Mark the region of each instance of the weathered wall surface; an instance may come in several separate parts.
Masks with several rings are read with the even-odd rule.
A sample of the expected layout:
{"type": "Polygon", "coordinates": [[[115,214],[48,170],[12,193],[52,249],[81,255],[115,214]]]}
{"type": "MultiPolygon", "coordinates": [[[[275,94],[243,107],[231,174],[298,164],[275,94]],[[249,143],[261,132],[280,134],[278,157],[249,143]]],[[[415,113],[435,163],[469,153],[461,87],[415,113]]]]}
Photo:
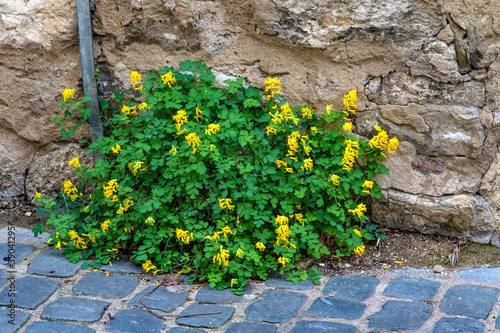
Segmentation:
{"type": "MultiPolygon", "coordinates": [[[[372,204],[372,219],[387,225],[425,232],[455,236],[466,235],[477,241],[500,245],[500,154],[498,150],[500,113],[500,3],[480,0],[369,0],[229,0],[207,1],[169,0],[95,0],[93,16],[96,61],[102,70],[100,90],[103,97],[123,85],[127,88],[130,69],[141,72],[177,63],[188,58],[205,62],[221,75],[246,77],[249,83],[262,88],[266,77],[275,75],[282,80],[284,95],[293,103],[308,104],[320,110],[330,103],[340,109],[343,93],[356,88],[360,97],[356,126],[358,132],[368,135],[377,122],[401,140],[400,151],[386,162],[391,171],[390,177],[380,177],[379,182],[385,188],[383,200],[372,204]]],[[[49,121],[58,110],[63,87],[75,88],[80,78],[76,15],[73,1],[0,1],[0,69],[5,79],[0,99],[0,201],[5,203],[25,194],[31,196],[33,188],[49,190],[55,187],[48,179],[70,174],[62,165],[77,152],[75,143],[59,141],[57,130],[49,121]],[[65,172],[55,172],[60,166],[65,172]]]]}

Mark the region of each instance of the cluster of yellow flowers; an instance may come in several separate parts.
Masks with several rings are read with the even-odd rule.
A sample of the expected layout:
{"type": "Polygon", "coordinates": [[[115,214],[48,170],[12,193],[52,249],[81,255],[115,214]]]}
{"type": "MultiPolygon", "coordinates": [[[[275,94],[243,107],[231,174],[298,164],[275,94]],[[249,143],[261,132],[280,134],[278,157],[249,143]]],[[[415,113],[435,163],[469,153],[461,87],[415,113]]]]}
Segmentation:
{"type": "Polygon", "coordinates": [[[161,78],[164,84],[168,85],[171,89],[173,83],[177,82],[174,75],[170,70],[167,74],[165,74],[161,75],[161,78]]]}
{"type": "Polygon", "coordinates": [[[357,246],[354,250],[354,252],[360,256],[362,256],[365,250],[365,246],[363,245],[361,246],[357,246]]]}
{"type": "Polygon", "coordinates": [[[148,272],[151,270],[152,270],[152,274],[155,275],[157,274],[158,270],[156,266],[152,264],[151,260],[147,260],[142,266],[145,271],[148,272]]]}
{"type": "Polygon", "coordinates": [[[353,166],[355,160],[358,156],[359,148],[359,142],[355,140],[345,140],[346,146],[345,153],[344,151],[344,156],[341,163],[343,169],[349,172],[353,166]]]}
{"type": "Polygon", "coordinates": [[[266,132],[268,136],[271,134],[275,134],[275,135],[277,134],[277,130],[274,128],[270,126],[267,126],[266,128],[266,132]]]}
{"type": "Polygon", "coordinates": [[[73,166],[74,168],[75,171],[76,169],[81,167],[80,162],[79,164],[79,159],[80,158],[76,157],[74,159],[68,162],[68,167],[73,166]]]}
{"type": "MultiPolygon", "coordinates": [[[[371,139],[369,143],[371,148],[377,148],[383,151],[386,147],[388,153],[393,154],[396,152],[399,145],[399,140],[395,137],[389,140],[388,137],[387,133],[383,130],[377,125],[375,128],[378,132],[378,134],[371,139]]],[[[385,157],[387,156],[382,152],[381,154],[385,157]]]]}
{"type": "Polygon", "coordinates": [[[304,160],[304,164],[305,165],[301,166],[301,170],[303,171],[308,170],[312,170],[313,166],[313,160],[310,158],[304,160]]]}
{"type": "Polygon", "coordinates": [[[193,151],[193,153],[194,155],[196,151],[196,147],[200,145],[200,139],[197,135],[196,133],[191,133],[186,136],[185,137],[186,141],[187,141],[189,146],[192,147],[193,151]]]}
{"type": "MultiPolygon", "coordinates": [[[[277,217],[274,223],[279,225],[279,226],[276,230],[277,235],[276,240],[276,245],[278,246],[282,246],[288,248],[288,244],[289,245],[293,247],[296,248],[296,245],[290,243],[291,232],[289,226],[289,218],[285,216],[277,215],[277,217]],[[283,242],[284,244],[281,243],[283,242]]],[[[293,217],[293,215],[290,216],[293,217]]]]}
{"type": "Polygon", "coordinates": [[[305,118],[312,119],[313,116],[312,111],[311,109],[307,108],[302,108],[302,118],[305,118]]]}
{"type": "Polygon", "coordinates": [[[332,177],[330,178],[334,186],[338,186],[340,183],[340,177],[338,175],[334,174],[330,176],[332,177]]]}
{"type": "Polygon", "coordinates": [[[73,230],[69,230],[68,233],[70,240],[73,240],[73,246],[79,249],[86,249],[87,247],[85,241],[79,236],[77,232],[73,230]]]}
{"type": "Polygon", "coordinates": [[[115,147],[112,146],[111,149],[111,151],[116,154],[117,154],[122,150],[120,145],[118,144],[117,143],[115,147]]]}
{"type": "Polygon", "coordinates": [[[127,116],[121,119],[122,120],[127,120],[130,115],[137,115],[137,106],[130,107],[126,105],[123,105],[121,111],[121,113],[125,114],[127,116]]]}
{"type": "Polygon", "coordinates": [[[150,107],[149,107],[147,103],[143,102],[144,103],[139,104],[138,109],[144,112],[144,110],[147,110],[145,109],[149,110],[152,108],[150,107]]]}
{"type": "Polygon", "coordinates": [[[257,242],[256,245],[255,245],[258,250],[262,252],[263,251],[267,248],[266,247],[262,242],[257,242]]]}
{"type": "Polygon", "coordinates": [[[209,124],[207,130],[205,130],[205,134],[211,135],[215,135],[221,129],[220,124],[209,124]]]}
{"type": "Polygon", "coordinates": [[[268,80],[265,81],[265,91],[269,91],[270,94],[266,95],[269,101],[272,97],[274,100],[276,94],[280,94],[281,92],[281,83],[279,79],[277,78],[271,79],[269,76],[268,80]]]}
{"type": "Polygon", "coordinates": [[[114,179],[106,183],[103,183],[103,192],[105,197],[112,200],[109,201],[114,202],[118,200],[118,199],[117,195],[113,194],[118,191],[116,189],[118,186],[117,179],[114,179]]]}
{"type": "Polygon", "coordinates": [[[176,121],[175,126],[178,131],[181,132],[181,128],[183,124],[187,124],[188,122],[187,116],[186,115],[186,111],[183,109],[177,111],[176,115],[173,115],[172,118],[176,121]]]}
{"type": "Polygon", "coordinates": [[[361,203],[359,204],[358,204],[354,210],[350,209],[349,208],[348,212],[358,216],[358,218],[361,218],[364,214],[362,213],[367,211],[367,208],[365,204],[361,203]]]}
{"type": "Polygon", "coordinates": [[[116,213],[118,214],[116,215],[123,215],[124,213],[124,212],[128,211],[129,208],[133,207],[133,200],[126,199],[125,206],[120,205],[120,207],[116,213]]]}
{"type": "Polygon", "coordinates": [[[68,88],[64,89],[63,93],[62,93],[64,101],[65,101],[69,98],[73,98],[74,97],[75,89],[66,89],[68,88]]]}
{"type": "Polygon", "coordinates": [[[102,223],[101,224],[101,228],[103,232],[106,232],[107,229],[108,231],[109,227],[109,223],[111,223],[110,219],[108,219],[102,223]]]}
{"type": "Polygon", "coordinates": [[[192,232],[191,231],[190,235],[188,230],[183,230],[179,228],[176,228],[176,238],[182,242],[186,244],[189,244],[191,240],[195,239],[194,238],[194,236],[192,232]]]}
{"type": "Polygon", "coordinates": [[[82,193],[79,193],[77,189],[71,182],[71,181],[68,180],[64,182],[63,187],[63,192],[69,196],[72,201],[73,201],[78,197],[82,196],[82,193]]]}
{"type": "Polygon", "coordinates": [[[142,168],[142,165],[145,163],[141,161],[137,161],[133,163],[128,163],[127,165],[129,169],[132,173],[135,177],[139,171],[147,171],[147,168],[142,168]]]}
{"type": "Polygon", "coordinates": [[[352,90],[346,95],[345,95],[343,100],[345,108],[343,112],[347,116],[343,119],[347,121],[343,125],[343,130],[347,132],[352,132],[352,123],[350,118],[348,118],[350,113],[355,114],[356,108],[357,94],[356,90],[352,90]]]}
{"type": "Polygon", "coordinates": [[[236,253],[236,256],[240,257],[238,258],[243,258],[245,252],[239,248],[238,249],[236,253]]]}
{"type": "Polygon", "coordinates": [[[140,85],[141,78],[141,74],[135,71],[131,71],[130,76],[130,81],[132,85],[134,90],[142,90],[143,88],[143,86],[142,85],[138,87],[139,83],[140,85]]]}
{"type": "Polygon", "coordinates": [[[283,265],[284,268],[286,264],[287,263],[289,262],[289,259],[284,257],[280,257],[276,260],[283,265]]]}
{"type": "Polygon", "coordinates": [[[220,245],[220,252],[217,254],[218,255],[213,257],[213,263],[215,263],[217,261],[221,266],[226,267],[229,265],[229,260],[230,254],[229,256],[229,251],[224,249],[222,245],[220,245]]]}
{"type": "Polygon", "coordinates": [[[232,210],[235,208],[235,205],[231,205],[232,201],[233,200],[229,198],[225,198],[223,199],[219,199],[219,205],[222,211],[223,210],[225,209],[232,210]]]}
{"type": "Polygon", "coordinates": [[[155,224],[155,220],[150,216],[146,219],[145,224],[152,226],[155,224]]]}
{"type": "Polygon", "coordinates": [[[365,189],[361,192],[364,193],[370,194],[370,190],[373,189],[374,182],[373,181],[369,181],[367,180],[363,183],[362,188],[364,188],[365,189]]]}
{"type": "Polygon", "coordinates": [[[176,147],[172,145],[172,147],[170,151],[168,152],[170,153],[174,156],[176,155],[177,151],[176,147]]]}

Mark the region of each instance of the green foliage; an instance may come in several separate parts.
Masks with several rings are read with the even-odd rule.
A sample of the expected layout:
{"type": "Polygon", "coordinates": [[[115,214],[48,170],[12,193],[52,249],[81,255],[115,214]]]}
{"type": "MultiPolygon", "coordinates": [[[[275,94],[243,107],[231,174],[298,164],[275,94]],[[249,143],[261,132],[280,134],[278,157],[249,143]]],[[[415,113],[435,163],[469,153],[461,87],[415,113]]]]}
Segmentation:
{"type": "MultiPolygon", "coordinates": [[[[266,279],[269,270],[295,271],[297,261],[308,256],[317,258],[329,252],[319,239],[323,232],[334,235],[339,248],[336,255],[341,256],[354,252],[363,255],[363,241],[379,237],[374,226],[366,224],[365,207],[361,201],[370,196],[380,198],[380,188],[369,180],[377,173],[388,171],[379,163],[385,159],[384,151],[394,153],[398,139],[387,140],[387,135],[379,127],[377,136],[368,142],[350,135],[350,119],[355,111],[356,91],[345,96],[346,110],[332,113],[330,105],[322,116],[308,107],[290,107],[280,96],[280,83],[276,78],[266,81],[267,99],[257,88],[244,86],[242,77],[235,82],[227,81],[228,89],[220,89],[213,85],[215,78],[207,66],[199,62],[184,61],[178,71],[171,67],[150,72],[140,88],[141,76],[135,72],[130,75],[133,88],[141,93],[140,102],[115,92],[115,100],[124,104],[116,108],[103,102],[103,107],[108,115],[109,135],[90,145],[89,152],[98,151],[104,156],[92,169],[81,166],[77,158],[69,162],[82,179],[78,187],[67,181],[64,185],[62,211],[56,211],[54,202],[38,194],[36,199],[44,204],[43,210],[50,215],[49,223],[55,226],[51,241],[65,252],[72,261],[93,256],[97,259],[90,265],[96,267],[129,252],[134,262],[143,264],[144,269],[154,273],[172,271],[191,273],[194,279],[207,280],[217,288],[233,287],[234,291],[241,292],[250,277],[266,279]],[[86,181],[92,188],[91,193],[82,194],[81,189],[86,181]]],[[[81,101],[75,103],[71,100],[61,103],[65,110],[64,119],[55,119],[63,126],[65,118],[79,110],[85,120],[88,114],[81,101]]],[[[308,277],[317,280],[317,271],[292,273],[289,278],[297,282],[308,277]]],[[[67,132],[63,129],[62,134],[72,136],[74,129],[67,132]]]]}

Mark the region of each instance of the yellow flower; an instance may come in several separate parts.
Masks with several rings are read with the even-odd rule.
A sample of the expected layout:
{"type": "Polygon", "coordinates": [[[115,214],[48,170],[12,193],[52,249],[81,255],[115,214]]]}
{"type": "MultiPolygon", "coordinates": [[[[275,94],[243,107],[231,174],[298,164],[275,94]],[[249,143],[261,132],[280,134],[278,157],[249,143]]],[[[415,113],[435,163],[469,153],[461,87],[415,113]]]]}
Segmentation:
{"type": "Polygon", "coordinates": [[[63,185],[63,192],[69,196],[72,201],[83,194],[79,193],[78,192],[78,191],[74,185],[68,179],[63,185]]]}
{"type": "Polygon", "coordinates": [[[283,265],[284,268],[286,264],[287,263],[289,262],[289,259],[288,258],[280,257],[276,260],[283,265]]]}
{"type": "Polygon", "coordinates": [[[181,131],[181,126],[188,123],[188,120],[186,115],[186,111],[183,109],[177,111],[176,115],[172,116],[176,123],[175,126],[178,131],[181,131]]]}
{"type": "Polygon", "coordinates": [[[340,177],[338,175],[334,174],[331,176],[331,180],[334,186],[338,186],[340,183],[340,179],[339,181],[340,177]]]}
{"type": "Polygon", "coordinates": [[[239,248],[238,249],[236,253],[236,256],[240,257],[238,258],[243,258],[244,255],[244,251],[239,248]]]}
{"type": "Polygon", "coordinates": [[[353,229],[353,232],[360,237],[361,237],[361,232],[357,229],[353,229]]]}
{"type": "Polygon", "coordinates": [[[136,90],[142,90],[143,86],[137,87],[138,84],[139,86],[141,79],[141,74],[137,73],[139,72],[131,71],[130,76],[130,81],[133,86],[133,89],[136,90]]]}
{"type": "Polygon", "coordinates": [[[256,245],[255,245],[258,250],[262,252],[263,251],[264,251],[266,247],[263,243],[259,242],[257,242],[256,245]]]}
{"type": "Polygon", "coordinates": [[[218,232],[218,234],[223,234],[226,239],[227,237],[228,232],[229,234],[234,235],[232,231],[229,226],[226,225],[224,228],[221,228],[222,231],[218,232]]]}
{"type": "Polygon", "coordinates": [[[103,231],[104,232],[109,229],[108,223],[109,224],[111,222],[109,219],[105,221],[106,222],[101,223],[101,228],[103,231]]]}
{"type": "Polygon", "coordinates": [[[209,128],[205,130],[205,134],[211,135],[215,135],[219,130],[220,132],[220,124],[209,124],[208,127],[209,128]]]}
{"type": "Polygon", "coordinates": [[[275,135],[277,134],[277,130],[274,128],[270,126],[267,126],[267,135],[269,136],[271,134],[275,134],[275,135]]]}
{"type": "Polygon", "coordinates": [[[117,197],[115,194],[113,197],[113,193],[115,193],[118,186],[117,180],[115,179],[107,183],[103,183],[103,192],[105,197],[109,199],[110,198],[112,198],[111,202],[116,201],[117,201],[117,197]]]}
{"type": "Polygon", "coordinates": [[[341,164],[342,165],[344,170],[349,171],[350,171],[354,163],[354,159],[358,157],[359,146],[359,142],[355,140],[354,141],[350,140],[345,140],[346,146],[345,152],[341,164]]]}
{"type": "Polygon", "coordinates": [[[326,106],[326,111],[329,116],[333,107],[332,103],[331,105],[326,106]]]}
{"type": "Polygon", "coordinates": [[[317,127],[311,127],[311,129],[313,132],[317,132],[317,127]]]}
{"type": "Polygon", "coordinates": [[[357,98],[357,94],[356,90],[352,90],[346,95],[345,95],[343,100],[346,112],[350,112],[354,114],[356,110],[357,105],[356,104],[357,98]]]}
{"type": "Polygon", "coordinates": [[[365,214],[362,213],[367,211],[366,205],[365,205],[362,203],[361,203],[353,210],[351,209],[347,210],[354,215],[357,215],[359,219],[360,218],[365,214]]]}
{"type": "Polygon", "coordinates": [[[55,247],[57,249],[61,249],[61,243],[59,240],[57,244],[55,247]]]}
{"type": "Polygon", "coordinates": [[[277,159],[276,162],[277,167],[280,168],[281,166],[288,167],[287,163],[284,161],[277,159]]]}
{"type": "Polygon", "coordinates": [[[144,102],[145,103],[141,103],[138,107],[139,110],[144,111],[145,109],[149,110],[152,108],[148,106],[148,104],[144,102]]]}
{"type": "Polygon", "coordinates": [[[312,119],[312,116],[311,109],[307,108],[302,108],[302,118],[305,118],[312,119]]]}
{"type": "Polygon", "coordinates": [[[301,213],[297,213],[299,214],[295,214],[295,217],[297,220],[298,221],[301,223],[303,223],[304,219],[303,214],[301,213]]]}
{"type": "Polygon", "coordinates": [[[231,279],[230,287],[232,288],[234,284],[235,285],[239,284],[239,283],[238,279],[231,279]]]}
{"type": "Polygon", "coordinates": [[[210,148],[210,151],[212,151],[217,147],[215,145],[211,144],[209,148],[210,148]]]}
{"type": "Polygon", "coordinates": [[[387,133],[383,130],[380,130],[378,134],[371,139],[369,143],[372,148],[376,147],[382,150],[388,145],[388,137],[387,133]]]}
{"type": "Polygon", "coordinates": [[[150,216],[146,219],[145,224],[153,226],[155,224],[155,220],[150,216]]]}
{"type": "Polygon", "coordinates": [[[75,168],[80,168],[81,166],[79,162],[79,158],[77,157],[74,158],[74,159],[68,162],[68,167],[73,166],[74,168],[75,171],[77,169],[75,168]]]}
{"type": "Polygon", "coordinates": [[[365,250],[365,246],[363,245],[361,246],[357,246],[354,250],[354,252],[360,256],[362,256],[365,250]]]}
{"type": "Polygon", "coordinates": [[[397,151],[399,144],[399,140],[395,137],[392,139],[390,139],[387,145],[387,152],[391,154],[393,154],[397,151]]]}
{"type": "MultiPolygon", "coordinates": [[[[126,115],[135,114],[135,115],[137,114],[136,110],[136,106],[130,107],[126,105],[123,105],[121,110],[121,114],[122,113],[126,115]]],[[[122,118],[125,119],[127,118],[122,118]]]]}
{"type": "Polygon", "coordinates": [[[203,117],[203,111],[198,108],[196,108],[196,116],[194,118],[197,120],[195,121],[200,121],[203,117]]]}
{"type": "Polygon", "coordinates": [[[152,270],[153,275],[156,275],[158,271],[156,266],[152,264],[151,260],[147,260],[142,266],[145,271],[148,272],[151,270],[152,270]]]}
{"type": "Polygon", "coordinates": [[[192,231],[190,235],[188,230],[184,230],[177,228],[176,229],[176,238],[182,242],[186,244],[189,244],[190,242],[194,237],[192,231]]]}
{"type": "Polygon", "coordinates": [[[289,173],[293,173],[291,174],[295,173],[293,172],[293,168],[289,167],[291,168],[286,168],[285,171],[289,173]]]}
{"type": "Polygon", "coordinates": [[[116,154],[117,154],[122,150],[120,145],[118,144],[117,143],[115,147],[112,146],[111,149],[111,151],[116,154]]]}
{"type": "Polygon", "coordinates": [[[229,251],[224,249],[222,245],[220,245],[220,253],[213,257],[213,262],[214,264],[217,260],[219,264],[220,265],[224,267],[229,265],[229,261],[228,261],[230,254],[229,256],[229,251]]]}
{"type": "Polygon", "coordinates": [[[268,80],[265,81],[265,91],[270,91],[270,94],[268,95],[267,96],[268,99],[274,98],[275,94],[280,94],[281,90],[281,83],[279,79],[277,78],[272,79],[269,77],[268,76],[268,80]]]}
{"type": "Polygon", "coordinates": [[[280,246],[281,241],[282,241],[288,244],[289,242],[289,237],[291,236],[291,232],[289,228],[288,224],[282,224],[284,225],[280,225],[276,230],[277,235],[276,240],[276,245],[279,246],[280,246]]]}
{"type": "Polygon", "coordinates": [[[197,133],[190,133],[189,135],[185,136],[186,141],[187,141],[189,146],[193,148],[193,155],[196,151],[196,147],[200,145],[200,138],[195,134],[197,133]]]}
{"type": "Polygon", "coordinates": [[[312,170],[313,166],[313,161],[310,157],[309,159],[304,160],[304,165],[301,167],[302,171],[308,170],[312,170]]]}
{"type": "Polygon", "coordinates": [[[140,171],[147,171],[147,169],[146,168],[142,168],[142,165],[145,163],[141,161],[137,161],[133,163],[128,163],[127,165],[134,176],[140,171]]]}
{"type": "Polygon", "coordinates": [[[75,90],[76,89],[64,89],[63,93],[62,93],[64,101],[65,101],[69,98],[73,98],[75,90]]]}
{"type": "Polygon", "coordinates": [[[285,121],[291,120],[296,124],[294,125],[298,125],[299,119],[295,118],[293,112],[290,107],[288,103],[287,103],[280,107],[281,111],[280,116],[280,118],[287,120],[285,121]]]}
{"type": "Polygon", "coordinates": [[[346,122],[345,124],[344,122],[343,129],[345,131],[352,132],[352,123],[350,122],[346,122]]]}
{"type": "Polygon", "coordinates": [[[42,194],[36,191],[35,190],[35,195],[33,199],[33,201],[38,200],[36,199],[40,199],[44,196],[42,194]]]}
{"type": "Polygon", "coordinates": [[[219,243],[216,241],[220,239],[220,236],[219,235],[216,231],[213,236],[206,236],[206,238],[211,240],[214,241],[215,244],[219,243]]]}
{"type": "Polygon", "coordinates": [[[271,117],[271,119],[275,125],[277,124],[281,124],[282,122],[282,117],[280,113],[279,115],[279,112],[274,113],[276,114],[272,114],[270,111],[269,114],[271,117]]]}
{"type": "Polygon", "coordinates": [[[370,189],[373,189],[374,182],[373,181],[369,181],[367,180],[363,183],[362,188],[367,188],[361,192],[364,193],[370,194],[370,189]]]}
{"type": "Polygon", "coordinates": [[[161,75],[161,78],[164,84],[169,85],[167,86],[171,87],[173,83],[177,82],[172,72],[170,71],[166,74],[161,75]]]}
{"type": "Polygon", "coordinates": [[[170,151],[168,152],[170,153],[174,156],[176,155],[177,151],[176,147],[172,145],[172,147],[170,151]]]}
{"type": "Polygon", "coordinates": [[[233,210],[235,207],[235,205],[231,205],[232,201],[232,199],[225,198],[223,199],[219,199],[219,205],[222,210],[228,208],[226,209],[233,210]]]}
{"type": "Polygon", "coordinates": [[[288,224],[289,220],[289,218],[285,216],[277,215],[277,218],[275,220],[275,224],[277,224],[281,226],[282,225],[288,224]]]}

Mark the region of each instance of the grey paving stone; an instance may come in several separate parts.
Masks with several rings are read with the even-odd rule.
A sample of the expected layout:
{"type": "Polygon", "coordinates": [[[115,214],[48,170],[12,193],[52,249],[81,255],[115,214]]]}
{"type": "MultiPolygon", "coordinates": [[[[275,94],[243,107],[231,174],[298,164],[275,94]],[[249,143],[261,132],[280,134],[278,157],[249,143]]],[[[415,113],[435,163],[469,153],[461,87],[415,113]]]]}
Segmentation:
{"type": "Polygon", "coordinates": [[[180,325],[195,327],[215,328],[220,326],[229,321],[234,313],[235,309],[232,307],[217,305],[192,305],[182,311],[179,318],[177,318],[176,323],[180,325]],[[196,314],[211,313],[220,312],[219,314],[203,315],[187,317],[181,317],[196,314]]]}
{"type": "Polygon", "coordinates": [[[131,262],[129,258],[124,257],[117,261],[113,261],[112,260],[111,265],[104,265],[100,267],[100,270],[118,273],[135,274],[145,274],[145,272],[140,265],[135,264],[131,262]]]}
{"type": "Polygon", "coordinates": [[[341,333],[356,333],[356,327],[351,325],[322,321],[299,321],[290,333],[328,333],[332,332],[341,333]]]}
{"type": "Polygon", "coordinates": [[[420,302],[398,301],[387,301],[383,306],[382,310],[368,317],[369,321],[369,327],[381,327],[395,329],[408,329],[415,330],[421,327],[428,318],[429,318],[433,311],[433,307],[428,304],[420,302]]]}
{"type": "Polygon", "coordinates": [[[70,277],[74,276],[80,269],[82,262],[82,260],[74,264],[69,262],[62,250],[52,249],[39,255],[33,260],[28,269],[28,273],[53,277],[62,277],[60,278],[70,277]]]}
{"type": "Polygon", "coordinates": [[[96,331],[93,329],[88,327],[66,323],[55,322],[41,321],[37,321],[29,325],[25,333],[55,333],[53,332],[62,333],[93,333],[96,331]]]}
{"type": "Polygon", "coordinates": [[[139,283],[139,279],[135,277],[117,274],[111,274],[107,276],[99,272],[88,272],[73,288],[73,290],[86,295],[94,295],[99,296],[121,298],[131,294],[139,283]]]}
{"type": "Polygon", "coordinates": [[[465,332],[470,333],[482,333],[487,325],[476,320],[465,318],[451,318],[445,317],[437,321],[434,327],[433,333],[461,333],[465,332]]]}
{"type": "Polygon", "coordinates": [[[226,333],[275,333],[277,329],[277,327],[273,325],[260,323],[250,322],[239,322],[231,325],[225,332],[226,333]]]}
{"type": "Polygon", "coordinates": [[[472,285],[458,285],[448,289],[441,302],[440,310],[445,313],[451,315],[461,315],[479,319],[486,319],[491,311],[495,303],[497,302],[500,290],[496,288],[472,285]]]}
{"type": "Polygon", "coordinates": [[[166,332],[169,333],[206,333],[206,331],[201,329],[188,328],[180,327],[172,327],[166,332]]]}
{"type": "MultiPolygon", "coordinates": [[[[35,309],[44,302],[56,291],[59,286],[59,284],[52,280],[46,278],[27,276],[16,280],[15,285],[15,295],[16,307],[22,308],[35,309]]],[[[0,305],[9,305],[12,298],[8,295],[11,286],[7,285],[0,293],[0,305]]]]}
{"type": "Polygon", "coordinates": [[[471,281],[485,282],[496,283],[500,283],[500,267],[495,267],[493,268],[479,268],[463,269],[458,272],[457,277],[460,279],[471,281]]]}
{"type": "Polygon", "coordinates": [[[23,311],[15,310],[15,312],[11,312],[15,309],[9,309],[0,309],[0,327],[2,333],[14,333],[26,323],[29,319],[32,314],[23,311]]]}
{"type": "Polygon", "coordinates": [[[353,319],[357,319],[361,317],[365,311],[366,305],[362,303],[355,301],[330,297],[321,297],[316,299],[308,310],[308,313],[315,316],[323,317],[336,318],[353,319]]]}
{"type": "Polygon", "coordinates": [[[266,290],[262,295],[263,299],[260,299],[249,305],[245,311],[248,321],[266,322],[273,323],[282,323],[287,321],[294,317],[308,298],[306,295],[300,293],[280,290],[266,290]]]}
{"type": "Polygon", "coordinates": [[[8,274],[5,270],[1,269],[0,270],[0,286],[2,286],[7,280],[8,274]]]}
{"type": "Polygon", "coordinates": [[[126,309],[116,313],[114,317],[106,328],[106,332],[115,333],[159,333],[165,326],[165,321],[158,318],[147,311],[134,309],[126,309]]]}
{"type": "MultiPolygon", "coordinates": [[[[229,288],[220,291],[207,285],[198,291],[196,297],[196,301],[202,304],[206,303],[210,304],[225,303],[235,302],[239,301],[243,298],[234,294],[229,288]]],[[[243,292],[245,294],[251,293],[252,287],[249,285],[247,285],[243,292]]]]}
{"type": "MultiPolygon", "coordinates": [[[[180,275],[179,274],[178,279],[182,281],[181,284],[182,285],[190,285],[188,281],[189,281],[190,275],[180,275]]],[[[156,283],[160,278],[161,277],[157,277],[152,279],[149,281],[156,283]]]]}
{"type": "Polygon", "coordinates": [[[294,282],[288,281],[284,278],[270,278],[265,282],[266,286],[274,288],[288,289],[295,290],[308,290],[313,288],[314,284],[313,282],[309,280],[305,281],[301,281],[299,282],[301,283],[297,284],[292,283],[294,282]]]}
{"type": "Polygon", "coordinates": [[[337,276],[331,277],[324,287],[323,294],[328,296],[335,291],[335,297],[349,299],[358,301],[362,301],[373,295],[380,281],[376,277],[361,275],[355,275],[353,276],[337,276]]]}
{"type": "MultiPolygon", "coordinates": [[[[15,226],[15,239],[16,243],[30,243],[37,244],[35,243],[42,244],[47,242],[50,237],[50,233],[46,232],[42,234],[40,234],[35,238],[33,233],[31,229],[22,228],[15,226]]],[[[0,240],[8,240],[9,232],[8,227],[5,227],[0,230],[0,240]]]]}
{"type": "Polygon", "coordinates": [[[405,299],[409,299],[417,301],[431,300],[437,293],[441,284],[437,281],[433,281],[421,278],[409,277],[399,277],[391,280],[383,293],[385,296],[389,296],[394,297],[405,299]]]}
{"type": "Polygon", "coordinates": [[[429,277],[435,276],[435,272],[434,269],[428,268],[423,268],[419,269],[398,269],[387,273],[399,276],[409,276],[409,275],[413,276],[417,275],[429,277]]]}
{"type": "Polygon", "coordinates": [[[110,303],[105,301],[88,299],[75,297],[64,297],[55,300],[46,306],[41,316],[41,319],[55,321],[59,320],[64,321],[72,321],[93,322],[99,320],[110,303]]]}
{"type": "MultiPolygon", "coordinates": [[[[142,303],[148,307],[152,309],[157,309],[166,312],[172,312],[177,308],[181,306],[186,302],[189,295],[189,291],[178,292],[180,293],[172,292],[168,291],[165,287],[160,287],[150,294],[142,298],[142,303]]],[[[142,291],[138,294],[129,302],[128,307],[134,307],[143,308],[143,305],[138,301],[142,296],[154,290],[157,287],[151,286],[142,291]]]]}
{"type": "Polygon", "coordinates": [[[497,318],[495,328],[499,330],[500,330],[500,316],[498,317],[497,318]]]}
{"type": "Polygon", "coordinates": [[[9,243],[0,243],[0,265],[9,265],[9,257],[13,259],[15,264],[20,262],[32,253],[36,249],[33,246],[19,243],[14,243],[14,246],[9,247],[9,243]]]}

